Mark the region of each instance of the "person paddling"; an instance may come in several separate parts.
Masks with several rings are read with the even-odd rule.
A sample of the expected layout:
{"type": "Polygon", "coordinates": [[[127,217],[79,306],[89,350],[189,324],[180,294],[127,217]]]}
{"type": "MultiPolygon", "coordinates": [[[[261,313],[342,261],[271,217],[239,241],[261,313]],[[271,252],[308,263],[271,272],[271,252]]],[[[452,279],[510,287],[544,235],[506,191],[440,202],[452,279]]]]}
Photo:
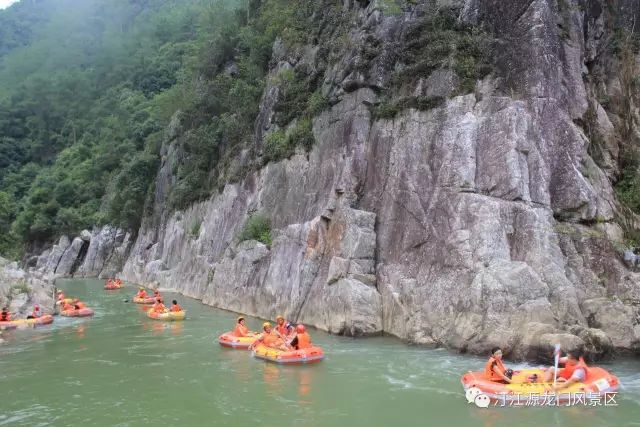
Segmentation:
{"type": "Polygon", "coordinates": [[[27,315],[27,319],[36,319],[41,317],[42,315],[42,313],[38,304],[35,304],[31,314],[28,317],[27,315]]]}
{"type": "Polygon", "coordinates": [[[280,336],[283,341],[287,341],[293,334],[294,330],[293,326],[289,323],[287,323],[285,319],[281,314],[276,317],[276,325],[275,330],[276,334],[280,336]]]}
{"type": "Polygon", "coordinates": [[[162,313],[166,312],[166,308],[163,303],[162,299],[158,298],[152,308],[154,312],[158,313],[162,313]]]}
{"type": "Polygon", "coordinates": [[[249,331],[248,327],[246,327],[245,322],[245,318],[241,316],[237,318],[237,322],[235,328],[233,332],[233,335],[237,337],[244,337],[253,336],[254,334],[249,331]]]}
{"type": "Polygon", "coordinates": [[[513,371],[506,368],[502,361],[502,350],[498,347],[494,347],[491,351],[491,355],[485,366],[484,374],[487,379],[497,382],[512,383],[511,375],[513,371]]]}
{"type": "Polygon", "coordinates": [[[285,351],[289,349],[283,339],[274,331],[270,322],[264,322],[263,325],[263,333],[253,342],[249,348],[252,349],[259,343],[261,343],[267,347],[273,348],[285,351]]]}
{"type": "MultiPolygon", "coordinates": [[[[557,370],[557,381],[553,388],[555,390],[566,388],[577,382],[584,382],[587,380],[588,372],[588,368],[584,360],[582,353],[578,350],[568,351],[566,357],[560,357],[559,362],[560,364],[564,364],[564,368],[557,370]]],[[[553,380],[555,369],[556,368],[552,367],[545,371],[544,381],[549,382],[553,380]]]]}
{"type": "Polygon", "coordinates": [[[312,347],[311,337],[306,331],[305,326],[299,323],[296,327],[296,335],[292,340],[290,344],[295,350],[300,350],[312,347]]]}
{"type": "Polygon", "coordinates": [[[139,290],[135,296],[135,297],[143,299],[147,298],[147,296],[146,292],[144,288],[140,287],[139,290]]]}
{"type": "Polygon", "coordinates": [[[8,307],[4,306],[6,307],[3,307],[1,312],[0,313],[0,321],[11,321],[11,314],[9,311],[8,307]]]}
{"type": "Polygon", "coordinates": [[[177,300],[173,300],[172,303],[172,305],[170,311],[173,312],[180,312],[182,311],[182,307],[177,303],[177,300]]]}

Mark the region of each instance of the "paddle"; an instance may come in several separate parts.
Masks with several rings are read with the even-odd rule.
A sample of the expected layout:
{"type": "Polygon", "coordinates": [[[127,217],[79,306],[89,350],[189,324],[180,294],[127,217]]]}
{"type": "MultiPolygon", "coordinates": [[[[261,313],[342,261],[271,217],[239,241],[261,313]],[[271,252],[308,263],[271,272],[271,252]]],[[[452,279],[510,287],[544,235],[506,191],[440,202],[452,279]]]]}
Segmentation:
{"type": "Polygon", "coordinates": [[[554,373],[553,384],[554,388],[556,386],[557,376],[560,354],[560,348],[561,348],[560,344],[556,344],[555,346],[554,357],[554,373]]]}

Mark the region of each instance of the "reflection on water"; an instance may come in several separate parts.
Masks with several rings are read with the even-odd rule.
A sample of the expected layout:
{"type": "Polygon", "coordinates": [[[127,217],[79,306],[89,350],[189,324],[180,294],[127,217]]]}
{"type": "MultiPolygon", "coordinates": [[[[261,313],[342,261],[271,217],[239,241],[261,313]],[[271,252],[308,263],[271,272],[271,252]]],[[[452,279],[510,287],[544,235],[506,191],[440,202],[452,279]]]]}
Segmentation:
{"type": "MultiPolygon", "coordinates": [[[[122,301],[125,295],[133,295],[135,288],[127,287],[118,294],[103,292],[103,281],[74,280],[59,283],[67,293],[81,298],[97,311],[93,318],[57,318],[52,326],[3,333],[6,344],[0,346],[0,383],[10,399],[0,399],[0,425],[34,426],[43,425],[143,426],[160,424],[186,426],[342,426],[357,427],[442,425],[446,427],[469,426],[499,427],[504,426],[636,426],[640,417],[640,363],[636,360],[620,360],[608,367],[621,377],[624,388],[617,408],[503,408],[481,409],[467,403],[462,392],[460,377],[466,370],[483,368],[484,359],[461,356],[444,351],[405,346],[399,341],[387,338],[355,340],[312,331],[313,341],[324,347],[327,358],[319,364],[298,366],[281,366],[252,358],[249,351],[220,348],[216,339],[219,334],[232,328],[237,315],[204,306],[197,301],[180,298],[190,318],[183,322],[162,322],[145,317],[149,307],[122,301]]],[[[259,328],[261,321],[247,318],[251,330],[259,328]]]]}
{"type": "Polygon", "coordinates": [[[79,339],[83,339],[85,336],[85,330],[87,326],[83,323],[75,327],[76,334],[76,338],[79,339]]]}

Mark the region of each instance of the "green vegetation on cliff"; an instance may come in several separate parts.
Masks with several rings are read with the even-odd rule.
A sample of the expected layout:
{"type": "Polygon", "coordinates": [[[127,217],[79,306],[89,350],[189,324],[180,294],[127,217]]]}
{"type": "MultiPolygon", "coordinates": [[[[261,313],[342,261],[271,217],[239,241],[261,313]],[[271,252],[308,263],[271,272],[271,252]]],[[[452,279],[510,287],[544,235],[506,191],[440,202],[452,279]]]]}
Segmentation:
{"type": "MultiPolygon", "coordinates": [[[[172,166],[174,178],[168,199],[172,209],[181,209],[210,195],[217,187],[217,168],[234,149],[250,142],[275,38],[280,35],[285,44],[299,43],[304,36],[304,1],[260,0],[130,0],[41,0],[17,3],[0,14],[0,252],[15,257],[22,244],[48,241],[63,233],[73,233],[95,224],[110,223],[135,231],[154,199],[154,178],[161,163],[161,149],[168,136],[176,139],[179,155],[172,166]]],[[[299,132],[308,130],[308,124],[303,121],[299,132]]]]}

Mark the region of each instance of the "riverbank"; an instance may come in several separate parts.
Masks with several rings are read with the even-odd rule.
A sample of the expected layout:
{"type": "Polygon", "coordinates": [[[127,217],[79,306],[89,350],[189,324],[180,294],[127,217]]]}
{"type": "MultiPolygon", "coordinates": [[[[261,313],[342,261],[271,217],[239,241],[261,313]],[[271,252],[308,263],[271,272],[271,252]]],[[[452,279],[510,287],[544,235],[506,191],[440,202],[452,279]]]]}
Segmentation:
{"type": "MultiPolygon", "coordinates": [[[[188,320],[169,324],[147,319],[140,307],[123,301],[132,296],[136,289],[128,285],[120,291],[104,292],[102,280],[60,280],[57,285],[68,294],[78,296],[96,310],[94,318],[82,319],[58,318],[50,327],[5,333],[7,342],[0,350],[0,380],[12,399],[0,399],[0,425],[22,426],[75,424],[103,426],[124,425],[140,426],[162,424],[199,427],[204,422],[216,426],[268,425],[273,426],[325,426],[380,427],[394,425],[507,426],[633,425],[640,413],[640,362],[631,358],[605,365],[619,376],[624,386],[616,407],[570,408],[505,408],[481,409],[466,403],[459,378],[466,370],[482,368],[485,359],[451,353],[446,350],[409,346],[394,338],[380,337],[358,340],[311,330],[313,340],[324,348],[327,356],[323,362],[310,366],[277,366],[254,359],[246,352],[221,348],[216,341],[218,334],[232,328],[237,314],[206,306],[195,300],[175,294],[165,294],[166,299],[177,298],[187,311],[188,320]]],[[[259,328],[260,320],[248,317],[249,327],[259,328]]]]}

